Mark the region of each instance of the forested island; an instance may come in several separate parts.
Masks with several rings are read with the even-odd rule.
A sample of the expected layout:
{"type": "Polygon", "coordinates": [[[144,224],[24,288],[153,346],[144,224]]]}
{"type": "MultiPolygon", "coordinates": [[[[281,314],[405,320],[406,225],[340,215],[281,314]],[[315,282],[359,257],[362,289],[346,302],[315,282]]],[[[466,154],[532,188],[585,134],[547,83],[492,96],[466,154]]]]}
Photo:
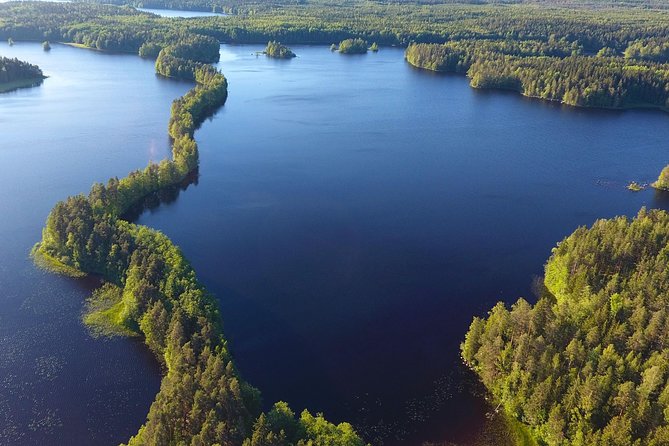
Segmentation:
{"type": "Polygon", "coordinates": [[[27,87],[35,86],[41,84],[45,77],[41,69],[36,65],[13,58],[0,57],[0,92],[4,92],[27,87]]]}
{"type": "Polygon", "coordinates": [[[263,53],[269,57],[283,59],[288,59],[296,57],[295,53],[286,46],[278,42],[274,41],[269,41],[263,53]]]}
{"type": "Polygon", "coordinates": [[[342,54],[363,54],[367,53],[368,49],[368,45],[366,41],[357,37],[356,39],[346,39],[340,42],[338,46],[338,51],[342,54]]]}

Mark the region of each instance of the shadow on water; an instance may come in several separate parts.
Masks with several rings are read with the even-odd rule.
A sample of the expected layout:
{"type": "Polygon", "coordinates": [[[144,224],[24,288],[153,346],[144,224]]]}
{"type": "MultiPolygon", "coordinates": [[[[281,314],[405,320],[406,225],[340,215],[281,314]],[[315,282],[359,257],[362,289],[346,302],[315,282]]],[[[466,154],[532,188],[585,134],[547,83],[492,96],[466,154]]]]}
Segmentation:
{"type": "Polygon", "coordinates": [[[661,209],[669,212],[669,191],[655,189],[653,197],[653,208],[661,209]]]}
{"type": "Polygon", "coordinates": [[[134,222],[146,211],[152,212],[161,206],[168,206],[175,203],[181,192],[186,190],[192,185],[197,186],[199,179],[199,168],[197,168],[189,173],[185,179],[179,184],[162,189],[156,192],[151,193],[129,208],[121,218],[130,222],[134,222]]]}

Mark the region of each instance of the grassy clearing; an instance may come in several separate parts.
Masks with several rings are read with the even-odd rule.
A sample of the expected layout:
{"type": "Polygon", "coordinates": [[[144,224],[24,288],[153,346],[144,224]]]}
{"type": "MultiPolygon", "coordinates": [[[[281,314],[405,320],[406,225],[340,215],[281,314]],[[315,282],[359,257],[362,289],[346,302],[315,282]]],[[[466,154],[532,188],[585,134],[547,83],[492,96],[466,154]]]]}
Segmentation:
{"type": "MultiPolygon", "coordinates": [[[[539,446],[543,444],[534,436],[530,427],[524,424],[513,416],[509,414],[499,405],[497,409],[490,406],[481,430],[477,436],[473,441],[473,446],[487,446],[493,444],[497,446],[539,446]]],[[[428,444],[422,446],[452,446],[449,444],[428,444]]]]}
{"type": "Polygon", "coordinates": [[[532,434],[530,430],[526,425],[514,418],[508,415],[504,415],[505,422],[508,427],[508,431],[512,437],[513,441],[516,446],[539,446],[539,443],[535,439],[532,434]]]}
{"type": "Polygon", "coordinates": [[[47,271],[71,277],[78,278],[85,277],[86,273],[83,272],[63,263],[58,259],[47,254],[40,250],[40,246],[38,242],[33,248],[30,255],[36,265],[41,268],[47,271]]]}
{"type": "Polygon", "coordinates": [[[106,283],[100,288],[94,291],[91,297],[87,299],[85,312],[82,318],[83,322],[90,330],[92,335],[96,337],[131,336],[138,336],[139,334],[127,326],[124,322],[122,315],[122,311],[124,306],[122,300],[122,289],[114,284],[106,283]]]}

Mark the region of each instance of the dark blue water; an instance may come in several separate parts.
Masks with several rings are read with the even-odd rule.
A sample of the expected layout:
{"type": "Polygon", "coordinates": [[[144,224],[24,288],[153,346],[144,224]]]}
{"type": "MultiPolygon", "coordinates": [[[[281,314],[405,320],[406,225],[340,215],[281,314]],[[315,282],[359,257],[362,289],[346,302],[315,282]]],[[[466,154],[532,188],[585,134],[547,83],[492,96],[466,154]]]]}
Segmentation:
{"type": "Polygon", "coordinates": [[[266,403],[285,399],[298,411],[307,406],[335,420],[351,420],[370,440],[416,444],[426,440],[477,443],[484,427],[486,407],[459,360],[458,347],[474,315],[483,315],[499,300],[510,302],[523,295],[532,301],[531,286],[555,244],[580,225],[591,224],[596,218],[635,214],[642,206],[660,206],[652,189],[635,194],[624,188],[630,180],[651,181],[668,161],[669,119],[665,114],[649,112],[612,112],[574,109],[502,93],[473,91],[464,77],[438,75],[410,68],[399,49],[383,49],[377,54],[348,57],[321,47],[295,47],[298,59],[279,61],[253,55],[261,46],[223,46],[220,66],[230,81],[229,98],[224,108],[196,134],[201,150],[200,182],[172,204],[143,215],[138,222],[164,230],[185,252],[203,281],[221,300],[227,336],[243,375],[262,390],[266,403]]]}
{"type": "Polygon", "coordinates": [[[38,241],[48,213],[57,201],[78,193],[87,193],[93,181],[104,181],[111,176],[125,176],[129,171],[165,157],[169,151],[166,128],[171,100],[183,93],[191,86],[160,79],[154,75],[153,64],[134,56],[108,55],[57,45],[47,54],[39,44],[18,43],[12,47],[0,42],[0,54],[38,64],[49,77],[41,86],[0,95],[0,293],[0,445],[115,444],[126,441],[140,426],[159,387],[160,370],[141,342],[124,339],[92,339],[80,321],[84,301],[97,280],[73,280],[37,270],[29,258],[30,248],[38,241]]]}
{"type": "MultiPolygon", "coordinates": [[[[180,245],[206,285],[221,301],[227,336],[243,376],[262,390],[266,404],[285,399],[297,410],[323,411],[330,420],[351,420],[370,442],[414,445],[426,440],[491,445],[503,444],[485,414],[488,410],[475,379],[459,363],[458,346],[473,316],[482,315],[499,299],[510,303],[522,294],[532,300],[531,285],[555,243],[580,225],[592,223],[596,218],[636,213],[641,206],[667,206],[666,199],[650,190],[634,194],[624,189],[628,181],[652,181],[668,161],[669,119],[662,113],[579,110],[502,93],[472,91],[463,77],[435,75],[408,67],[399,49],[382,49],[379,53],[349,57],[318,47],[295,47],[298,59],[279,61],[253,55],[261,46],[223,46],[220,67],[230,80],[229,101],[196,135],[201,151],[200,179],[175,201],[143,214],[138,222],[161,229],[180,245]]],[[[170,101],[187,91],[189,85],[155,77],[152,63],[133,56],[110,55],[56,45],[46,54],[38,44],[0,45],[0,54],[39,64],[50,77],[39,87],[0,95],[0,286],[0,444],[119,444],[140,426],[159,385],[159,369],[140,343],[125,339],[93,340],[79,321],[83,301],[97,281],[63,278],[36,270],[27,255],[54,203],[68,195],[88,191],[90,184],[168,156],[166,129],[170,101]]]]}

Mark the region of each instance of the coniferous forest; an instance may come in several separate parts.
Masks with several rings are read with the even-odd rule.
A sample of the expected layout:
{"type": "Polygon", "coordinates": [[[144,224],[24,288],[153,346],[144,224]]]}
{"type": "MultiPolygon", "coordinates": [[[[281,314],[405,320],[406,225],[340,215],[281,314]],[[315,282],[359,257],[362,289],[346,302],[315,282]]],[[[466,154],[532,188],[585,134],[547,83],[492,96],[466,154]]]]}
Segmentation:
{"type": "Polygon", "coordinates": [[[0,56],[0,92],[16,88],[38,84],[44,79],[44,75],[39,67],[35,65],[16,59],[12,59],[0,56]]]}
{"type": "Polygon", "coordinates": [[[0,83],[7,83],[20,80],[33,79],[38,79],[43,78],[43,73],[37,66],[19,60],[2,57],[0,60],[0,83]]]}
{"type": "Polygon", "coordinates": [[[669,284],[667,261],[669,250],[669,216],[666,212],[642,209],[633,220],[622,217],[595,222],[591,228],[581,227],[555,247],[545,267],[543,294],[533,306],[522,298],[508,309],[501,303],[495,306],[485,318],[475,318],[462,345],[462,356],[508,413],[530,426],[536,436],[549,445],[661,445],[669,443],[669,402],[668,363],[666,344],[669,338],[666,297],[669,284]]]}
{"type": "MultiPolygon", "coordinates": [[[[172,103],[168,129],[173,157],[91,187],[89,194],[70,197],[56,204],[32,253],[38,264],[67,275],[99,275],[106,283],[95,294],[85,321],[97,331],[139,337],[159,360],[165,375],[144,423],[127,445],[358,446],[366,443],[349,423],[334,424],[305,410],[298,415],[281,401],[264,413],[260,391],[245,381],[235,365],[222,328],[222,315],[216,298],[205,289],[181,251],[163,233],[128,221],[127,214],[148,196],[183,183],[200,165],[195,130],[227,101],[228,81],[212,64],[218,62],[220,43],[267,43],[266,55],[279,58],[295,57],[288,44],[330,45],[343,54],[361,54],[387,46],[403,46],[407,63],[421,69],[466,75],[473,88],[510,90],[529,97],[589,108],[648,108],[665,110],[669,105],[669,6],[660,0],[632,0],[613,5],[606,1],[466,2],[423,0],[412,2],[343,2],[335,7],[325,1],[153,0],[140,6],[228,12],[229,16],[174,20],[136,10],[134,2],[113,1],[119,7],[102,2],[9,2],[0,4],[0,38],[12,41],[73,43],[100,50],[132,53],[154,61],[157,75],[192,82],[194,87],[172,103]]],[[[669,213],[642,208],[634,218],[619,217],[596,221],[589,227],[581,227],[556,245],[547,261],[536,303],[521,299],[509,307],[500,302],[485,315],[475,315],[461,345],[462,360],[478,376],[499,409],[527,426],[536,442],[548,445],[669,445],[669,213]]],[[[3,56],[0,60],[0,85],[45,78],[39,67],[3,56]]],[[[669,174],[666,167],[653,186],[659,190],[669,189],[669,174]]]]}

